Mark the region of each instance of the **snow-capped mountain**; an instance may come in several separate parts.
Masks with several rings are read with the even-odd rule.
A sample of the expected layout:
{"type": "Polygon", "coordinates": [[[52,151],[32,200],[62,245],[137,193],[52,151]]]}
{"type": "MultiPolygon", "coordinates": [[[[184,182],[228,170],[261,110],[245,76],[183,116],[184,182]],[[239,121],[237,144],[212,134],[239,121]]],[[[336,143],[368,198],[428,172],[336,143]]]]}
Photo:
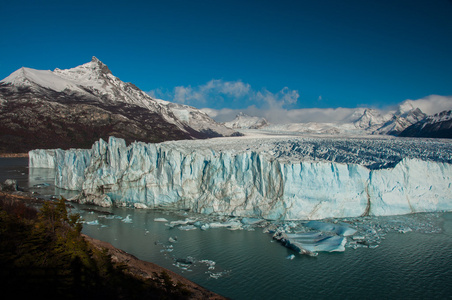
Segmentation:
{"type": "Polygon", "coordinates": [[[309,134],[321,134],[334,135],[341,134],[364,135],[370,134],[397,135],[409,126],[416,123],[421,120],[426,116],[419,108],[415,108],[410,102],[403,102],[397,109],[390,111],[385,111],[367,108],[357,108],[353,110],[341,120],[330,122],[304,122],[300,119],[300,123],[274,124],[267,122],[264,118],[252,117],[242,113],[238,114],[234,120],[224,123],[228,127],[236,129],[263,129],[269,132],[282,133],[287,132],[309,134]]]}
{"type": "Polygon", "coordinates": [[[407,137],[422,137],[445,138],[452,138],[452,110],[448,110],[436,114],[432,116],[428,116],[416,123],[410,126],[401,132],[400,136],[407,137]]]}
{"type": "Polygon", "coordinates": [[[386,114],[381,114],[378,110],[372,109],[365,109],[361,116],[358,117],[353,123],[356,128],[361,129],[372,132],[376,130],[381,127],[381,124],[383,124],[390,120],[390,116],[386,114]]]}
{"type": "Polygon", "coordinates": [[[96,140],[113,135],[123,138],[128,142],[138,141],[157,142],[168,140],[203,138],[234,135],[234,131],[216,122],[199,109],[152,98],[131,83],[127,83],[114,76],[107,66],[93,56],[91,61],[71,69],[63,70],[38,70],[22,67],[0,82],[0,118],[1,124],[0,151],[27,151],[34,148],[51,148],[88,147],[96,140]]]}
{"type": "Polygon", "coordinates": [[[242,112],[238,114],[237,114],[235,119],[231,121],[227,122],[224,123],[225,126],[229,128],[236,129],[260,129],[268,125],[269,124],[265,118],[255,117],[250,116],[242,112]]]}
{"type": "Polygon", "coordinates": [[[355,127],[363,130],[371,134],[380,134],[397,135],[409,126],[423,119],[426,115],[418,108],[413,107],[412,103],[404,102],[394,111],[384,112],[374,109],[364,109],[362,115],[352,122],[355,127]]]}

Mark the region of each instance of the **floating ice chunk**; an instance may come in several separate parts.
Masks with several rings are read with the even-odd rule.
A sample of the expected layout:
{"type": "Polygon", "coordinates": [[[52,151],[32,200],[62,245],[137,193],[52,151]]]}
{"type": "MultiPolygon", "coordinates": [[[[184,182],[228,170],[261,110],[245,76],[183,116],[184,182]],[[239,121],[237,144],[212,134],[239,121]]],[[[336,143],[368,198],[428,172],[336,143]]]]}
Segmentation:
{"type": "Polygon", "coordinates": [[[236,220],[229,220],[231,221],[223,222],[224,223],[218,222],[213,222],[209,224],[210,228],[228,228],[234,230],[242,229],[242,223],[236,220]]]}
{"type": "Polygon", "coordinates": [[[208,224],[205,224],[201,225],[200,229],[201,227],[201,230],[206,230],[210,228],[210,225],[208,224]]]}
{"type": "Polygon", "coordinates": [[[178,263],[186,265],[190,265],[194,263],[195,261],[195,259],[193,257],[189,256],[186,258],[176,258],[176,263],[178,263]]]}
{"type": "Polygon", "coordinates": [[[246,218],[242,218],[241,223],[245,225],[254,225],[264,221],[263,219],[256,218],[252,218],[244,217],[246,218]]]}
{"type": "Polygon", "coordinates": [[[296,255],[292,254],[288,256],[287,255],[286,259],[292,260],[296,257],[294,256],[296,255]]]}
{"type": "Polygon", "coordinates": [[[179,226],[178,229],[180,230],[187,231],[192,230],[196,230],[197,228],[196,226],[192,225],[185,225],[183,226],[179,226]]]}
{"type": "Polygon", "coordinates": [[[200,260],[201,263],[203,263],[207,264],[209,270],[214,270],[215,268],[215,266],[216,262],[211,260],[200,260]]]}
{"type": "Polygon", "coordinates": [[[217,222],[213,222],[209,224],[208,224],[210,228],[218,228],[227,227],[224,224],[224,223],[217,222]]]}
{"type": "Polygon", "coordinates": [[[349,225],[344,223],[340,224],[334,224],[313,220],[315,221],[310,221],[305,225],[310,228],[326,232],[331,232],[344,236],[350,236],[357,232],[357,230],[353,228],[349,227],[349,225]]]}
{"type": "Polygon", "coordinates": [[[205,272],[210,275],[209,276],[210,278],[217,279],[229,273],[229,271],[224,271],[215,273],[208,271],[209,272],[205,272]]]}
{"type": "Polygon", "coordinates": [[[147,209],[148,207],[146,204],[142,203],[135,203],[133,204],[134,208],[141,209],[147,209]]]}
{"type": "Polygon", "coordinates": [[[97,221],[99,220],[96,220],[92,221],[86,222],[87,225],[99,225],[101,224],[97,221]]]}
{"type": "Polygon", "coordinates": [[[122,222],[127,223],[132,223],[132,218],[131,220],[130,215],[127,215],[126,218],[123,219],[122,222]]]}
{"type": "Polygon", "coordinates": [[[171,221],[170,224],[172,226],[184,225],[191,224],[195,223],[197,220],[193,220],[193,219],[186,218],[185,220],[181,220],[171,221]]]}
{"type": "Polygon", "coordinates": [[[170,248],[166,248],[159,251],[162,253],[165,252],[171,252],[175,249],[170,248]]]}
{"type": "Polygon", "coordinates": [[[154,218],[154,221],[157,222],[168,222],[168,220],[164,218],[154,218]]]}
{"type": "Polygon", "coordinates": [[[169,237],[168,241],[171,243],[173,243],[177,242],[177,237],[172,238],[174,237],[169,237]]]}
{"type": "Polygon", "coordinates": [[[413,230],[409,227],[403,227],[399,229],[398,230],[399,233],[405,233],[410,232],[413,230]]]}
{"type": "Polygon", "coordinates": [[[306,233],[297,233],[293,234],[285,233],[281,233],[275,234],[274,238],[278,240],[282,243],[287,247],[296,251],[301,254],[316,255],[317,252],[341,252],[345,251],[346,238],[341,236],[328,236],[322,233],[318,232],[308,232],[306,233]]]}

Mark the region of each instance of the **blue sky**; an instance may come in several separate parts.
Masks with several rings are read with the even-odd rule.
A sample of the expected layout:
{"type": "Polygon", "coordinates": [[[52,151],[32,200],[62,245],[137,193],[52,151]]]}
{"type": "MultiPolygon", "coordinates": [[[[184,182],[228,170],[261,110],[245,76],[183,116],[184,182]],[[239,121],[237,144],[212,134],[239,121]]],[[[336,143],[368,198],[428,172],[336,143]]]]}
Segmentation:
{"type": "Polygon", "coordinates": [[[0,40],[0,77],[4,78],[22,66],[38,69],[71,68],[89,61],[94,55],[106,64],[120,80],[133,83],[143,90],[164,99],[218,110],[227,108],[239,110],[251,107],[271,109],[274,104],[285,109],[355,107],[367,106],[380,108],[399,103],[407,99],[422,99],[431,95],[452,96],[452,2],[448,0],[394,0],[238,1],[70,1],[28,1],[2,1],[0,12],[3,28],[0,40]]]}

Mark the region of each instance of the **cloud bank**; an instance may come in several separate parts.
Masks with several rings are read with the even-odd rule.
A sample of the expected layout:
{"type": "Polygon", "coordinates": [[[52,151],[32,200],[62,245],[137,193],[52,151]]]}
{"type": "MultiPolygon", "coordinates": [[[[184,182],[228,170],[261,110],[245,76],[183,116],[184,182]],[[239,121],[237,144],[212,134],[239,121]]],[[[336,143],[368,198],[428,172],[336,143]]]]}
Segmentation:
{"type": "Polygon", "coordinates": [[[163,99],[183,104],[199,107],[204,107],[208,106],[215,107],[234,106],[249,107],[245,109],[205,109],[205,111],[217,116],[223,121],[230,116],[234,118],[237,113],[244,110],[250,114],[257,115],[265,114],[270,112],[274,115],[273,119],[276,119],[278,115],[283,115],[287,114],[287,108],[297,103],[300,96],[298,91],[290,89],[286,87],[275,93],[271,92],[267,89],[255,90],[250,85],[241,81],[227,81],[214,79],[204,84],[196,87],[188,86],[178,86],[171,90],[156,89],[148,92],[152,97],[163,99]]]}
{"type": "MultiPolygon", "coordinates": [[[[252,88],[250,84],[239,81],[226,81],[219,79],[213,79],[205,84],[197,86],[178,86],[171,90],[156,89],[147,93],[153,97],[193,106],[200,108],[218,122],[232,121],[238,113],[242,112],[252,116],[263,117],[273,124],[317,122],[326,123],[345,121],[364,108],[320,108],[290,109],[299,101],[300,95],[298,91],[285,87],[275,93],[271,92],[266,89],[256,90],[252,88]],[[246,107],[239,109],[218,107],[229,107],[246,107]]],[[[421,109],[424,113],[431,115],[446,110],[452,110],[452,96],[431,95],[417,100],[408,99],[395,106],[384,107],[381,112],[396,110],[400,105],[411,106],[421,109]]]]}
{"type": "Polygon", "coordinates": [[[446,110],[452,110],[452,96],[429,95],[429,96],[415,100],[407,100],[403,103],[409,103],[415,107],[420,109],[426,114],[430,115],[446,110]]]}

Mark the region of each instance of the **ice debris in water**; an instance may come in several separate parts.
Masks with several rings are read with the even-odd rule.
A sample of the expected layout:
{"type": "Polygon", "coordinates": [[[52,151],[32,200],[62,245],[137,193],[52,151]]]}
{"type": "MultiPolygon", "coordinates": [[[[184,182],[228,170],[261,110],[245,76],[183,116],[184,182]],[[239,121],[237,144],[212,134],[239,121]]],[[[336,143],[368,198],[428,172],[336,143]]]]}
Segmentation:
{"type": "Polygon", "coordinates": [[[185,225],[183,226],[179,226],[178,229],[180,230],[187,231],[191,230],[195,230],[198,228],[193,225],[185,225]]]}
{"type": "MultiPolygon", "coordinates": [[[[244,217],[244,218],[221,216],[216,216],[216,217],[197,214],[193,214],[193,216],[188,217],[183,220],[167,221],[166,226],[173,228],[177,228],[181,230],[195,230],[197,229],[206,230],[218,228],[224,228],[230,230],[254,230],[255,227],[263,227],[269,222],[260,218],[250,218],[244,217]]],[[[167,219],[159,219],[162,222],[167,219]]],[[[154,219],[155,222],[157,219],[154,219]]],[[[187,215],[186,213],[183,215],[187,215]]]]}
{"type": "Polygon", "coordinates": [[[97,219],[95,220],[86,222],[87,225],[100,225],[100,224],[97,219]]]}
{"type": "Polygon", "coordinates": [[[122,222],[127,223],[132,223],[132,218],[131,220],[130,215],[127,215],[126,218],[123,219],[122,222]]]}
{"type": "Polygon", "coordinates": [[[212,272],[216,269],[216,262],[212,260],[197,260],[193,257],[189,256],[186,258],[176,258],[174,259],[174,263],[173,265],[177,267],[183,271],[193,271],[194,268],[199,267],[199,263],[202,264],[206,265],[208,269],[205,273],[209,275],[209,278],[218,279],[223,276],[229,273],[231,271],[225,270],[220,271],[216,272],[212,272]]]}
{"type": "Polygon", "coordinates": [[[365,217],[334,219],[330,219],[319,221],[311,221],[305,222],[301,221],[280,223],[268,223],[263,232],[273,234],[273,239],[278,241],[285,246],[299,253],[315,256],[320,252],[343,252],[347,247],[355,249],[363,247],[368,248],[377,248],[388,233],[408,233],[412,231],[424,233],[436,233],[442,231],[439,216],[442,213],[417,213],[417,214],[377,217],[365,217]]]}
{"type": "Polygon", "coordinates": [[[208,267],[209,270],[214,270],[215,268],[215,266],[216,262],[211,260],[200,260],[201,263],[205,263],[208,267]]]}
{"type": "Polygon", "coordinates": [[[288,256],[287,255],[286,259],[291,260],[292,260],[296,257],[294,256],[296,255],[292,254],[288,256]]]}
{"type": "Polygon", "coordinates": [[[316,256],[318,251],[331,252],[341,252],[345,251],[346,237],[334,235],[332,237],[321,232],[316,232],[294,233],[293,234],[280,232],[273,237],[284,245],[289,248],[301,254],[307,254],[312,256],[316,256]]]}
{"type": "Polygon", "coordinates": [[[167,222],[169,221],[165,218],[155,218],[154,221],[157,222],[167,222]]]}

